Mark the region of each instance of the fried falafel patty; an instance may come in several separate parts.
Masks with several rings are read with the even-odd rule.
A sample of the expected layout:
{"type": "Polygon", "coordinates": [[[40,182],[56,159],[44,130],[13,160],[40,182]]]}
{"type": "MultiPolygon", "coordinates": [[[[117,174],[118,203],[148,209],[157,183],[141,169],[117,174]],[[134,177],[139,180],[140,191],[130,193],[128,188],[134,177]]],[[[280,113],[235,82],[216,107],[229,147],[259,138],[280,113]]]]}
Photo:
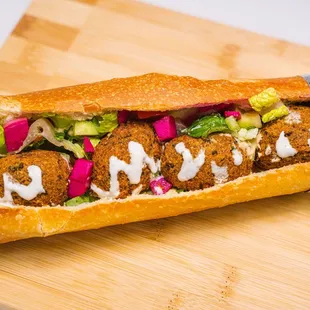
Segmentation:
{"type": "Polygon", "coordinates": [[[164,177],[178,189],[188,190],[196,190],[210,187],[216,184],[223,183],[251,173],[253,162],[239,146],[237,142],[231,135],[225,134],[215,134],[210,136],[207,140],[199,139],[184,135],[174,139],[167,143],[161,159],[161,171],[164,177]],[[179,144],[183,143],[186,149],[190,152],[193,162],[197,159],[201,151],[204,152],[204,161],[202,165],[200,163],[198,171],[192,178],[186,180],[179,174],[185,161],[189,161],[187,155],[180,153],[179,144]],[[186,155],[187,159],[184,158],[186,155]]]}
{"type": "MultiPolygon", "coordinates": [[[[111,135],[104,137],[95,149],[93,159],[94,165],[92,182],[103,191],[109,191],[111,178],[110,173],[110,158],[113,156],[129,165],[131,161],[131,156],[128,149],[130,141],[140,143],[148,156],[156,161],[160,159],[161,153],[161,146],[151,126],[145,123],[127,123],[121,125],[113,131],[111,135]]],[[[151,176],[151,172],[148,166],[144,164],[139,184],[131,184],[126,173],[123,171],[118,172],[119,194],[117,198],[124,198],[133,193],[137,188],[140,191],[144,191],[148,189],[151,176]]]]}
{"type": "MultiPolygon", "coordinates": [[[[38,194],[33,200],[26,200],[22,198],[16,193],[12,191],[12,196],[14,204],[19,205],[31,206],[62,205],[67,199],[67,189],[69,174],[69,166],[65,158],[59,153],[52,151],[46,151],[38,150],[14,155],[10,155],[5,158],[0,159],[0,174],[1,176],[6,173],[10,175],[13,180],[23,185],[28,186],[31,182],[27,168],[33,165],[38,166],[42,172],[42,183],[45,193],[38,194]]],[[[4,197],[4,182],[3,177],[0,180],[0,197],[4,197]]]]}
{"type": "Polygon", "coordinates": [[[210,162],[206,153],[206,149],[207,147],[206,143],[203,139],[195,138],[185,135],[175,138],[165,145],[165,148],[161,160],[161,172],[165,179],[169,182],[175,187],[179,189],[188,190],[192,190],[201,189],[213,186],[214,184],[213,176],[212,175],[210,162]],[[187,150],[188,149],[194,161],[198,157],[200,152],[204,152],[204,163],[199,169],[196,175],[192,178],[188,180],[184,181],[180,181],[178,176],[181,170],[183,162],[183,154],[178,153],[176,149],[178,145],[182,145],[182,142],[187,150]]]}
{"type": "Polygon", "coordinates": [[[207,144],[207,152],[209,159],[211,163],[211,167],[214,178],[215,184],[223,183],[234,180],[240,177],[248,175],[251,173],[253,165],[253,160],[247,155],[246,151],[239,146],[238,141],[234,137],[229,134],[216,134],[211,136],[206,140],[207,144]]]}
{"type": "Polygon", "coordinates": [[[257,167],[263,170],[278,168],[289,165],[298,163],[309,162],[310,160],[310,107],[293,105],[289,106],[290,114],[284,118],[276,120],[265,125],[260,131],[261,137],[258,146],[258,150],[255,163],[257,167]]]}

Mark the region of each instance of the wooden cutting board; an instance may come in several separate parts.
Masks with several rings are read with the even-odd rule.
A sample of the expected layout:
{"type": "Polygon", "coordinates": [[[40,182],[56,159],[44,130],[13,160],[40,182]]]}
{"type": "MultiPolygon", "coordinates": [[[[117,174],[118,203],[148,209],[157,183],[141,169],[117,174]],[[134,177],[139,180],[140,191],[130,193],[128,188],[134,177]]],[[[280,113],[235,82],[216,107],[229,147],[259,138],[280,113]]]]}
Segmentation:
{"type": "MultiPolygon", "coordinates": [[[[20,241],[0,246],[0,309],[171,309],[310,309],[310,197],[308,193],[263,200],[173,218],[37,239],[20,241]]],[[[304,47],[128,0],[35,0],[0,52],[0,94],[10,94],[124,76],[135,75],[153,71],[183,75],[190,75],[206,79],[248,77],[272,77],[293,75],[310,72],[310,47],[304,47]]]]}

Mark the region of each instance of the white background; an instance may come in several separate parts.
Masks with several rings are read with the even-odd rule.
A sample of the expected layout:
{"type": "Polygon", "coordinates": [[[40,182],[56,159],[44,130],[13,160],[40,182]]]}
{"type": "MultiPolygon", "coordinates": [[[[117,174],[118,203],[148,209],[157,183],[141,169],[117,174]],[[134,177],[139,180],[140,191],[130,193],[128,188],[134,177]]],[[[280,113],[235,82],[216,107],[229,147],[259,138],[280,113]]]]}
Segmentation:
{"type": "MultiPolygon", "coordinates": [[[[298,43],[310,46],[310,0],[141,0],[144,2],[172,9],[181,12],[200,17],[260,33],[298,43]]],[[[31,0],[0,0],[0,46],[2,45],[18,21],[21,16],[25,11],[31,0]]]]}

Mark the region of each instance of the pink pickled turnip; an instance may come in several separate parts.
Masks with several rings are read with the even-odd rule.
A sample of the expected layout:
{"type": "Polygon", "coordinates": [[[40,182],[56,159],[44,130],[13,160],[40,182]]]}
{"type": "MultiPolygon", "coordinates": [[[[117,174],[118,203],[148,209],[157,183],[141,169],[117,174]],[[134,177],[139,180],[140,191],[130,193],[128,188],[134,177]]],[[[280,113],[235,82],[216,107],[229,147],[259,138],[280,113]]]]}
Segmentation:
{"type": "Polygon", "coordinates": [[[86,153],[94,153],[95,150],[93,145],[92,144],[89,138],[88,137],[84,137],[83,143],[84,145],[84,149],[86,153]]]}
{"type": "Polygon", "coordinates": [[[85,194],[90,186],[85,183],[81,183],[75,180],[70,181],[68,188],[68,194],[69,198],[72,198],[80,196],[85,194]]]}
{"type": "Polygon", "coordinates": [[[130,112],[126,110],[122,110],[124,111],[119,111],[118,114],[118,121],[121,125],[121,123],[126,123],[129,117],[130,112]]]}
{"type": "Polygon", "coordinates": [[[18,150],[22,145],[28,134],[29,128],[28,118],[18,118],[20,119],[15,119],[6,123],[4,126],[4,131],[5,139],[7,150],[8,152],[12,152],[18,150]]]}
{"type": "Polygon", "coordinates": [[[225,118],[232,116],[236,119],[239,120],[241,119],[241,113],[238,111],[225,111],[224,114],[225,118]]]}
{"type": "Polygon", "coordinates": [[[166,116],[153,123],[153,126],[160,141],[164,141],[172,139],[176,137],[177,135],[176,123],[174,117],[170,115],[168,116],[166,116]]]}
{"type": "Polygon", "coordinates": [[[164,177],[160,176],[154,179],[150,182],[150,187],[154,195],[162,195],[169,191],[172,187],[172,184],[165,180],[164,177]]]}
{"type": "Polygon", "coordinates": [[[78,159],[75,163],[69,178],[68,195],[71,199],[72,198],[79,196],[84,195],[89,188],[90,184],[91,176],[93,168],[93,162],[89,160],[83,159],[78,159]]]}

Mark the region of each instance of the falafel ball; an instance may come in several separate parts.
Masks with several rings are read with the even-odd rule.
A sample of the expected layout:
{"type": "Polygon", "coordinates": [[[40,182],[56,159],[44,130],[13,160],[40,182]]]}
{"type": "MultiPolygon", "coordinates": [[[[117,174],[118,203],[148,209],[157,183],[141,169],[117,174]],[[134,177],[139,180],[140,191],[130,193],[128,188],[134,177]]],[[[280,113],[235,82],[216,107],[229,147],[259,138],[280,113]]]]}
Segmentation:
{"type": "Polygon", "coordinates": [[[165,179],[169,182],[175,187],[179,189],[188,190],[194,190],[201,189],[213,186],[214,182],[210,162],[208,156],[206,152],[207,144],[203,139],[195,138],[185,135],[175,138],[166,144],[161,160],[161,172],[165,179]],[[187,148],[191,154],[194,160],[198,157],[201,150],[205,153],[204,158],[204,162],[194,177],[186,181],[179,181],[178,175],[181,170],[183,162],[183,155],[177,152],[176,148],[180,143],[184,144],[185,148],[187,148]]]}
{"type": "Polygon", "coordinates": [[[260,131],[261,137],[259,141],[255,164],[260,169],[265,170],[277,168],[293,164],[306,162],[310,162],[310,107],[304,106],[293,105],[289,106],[290,114],[285,117],[266,124],[260,131]],[[289,145],[284,145],[284,140],[288,141],[291,146],[295,151],[286,154],[282,154],[280,147],[289,147],[289,145]],[[281,134],[283,139],[279,139],[281,134]]]}
{"type": "MultiPolygon", "coordinates": [[[[99,188],[104,191],[110,191],[110,166],[109,162],[112,155],[128,164],[131,162],[131,157],[128,149],[128,145],[131,141],[136,142],[142,145],[145,152],[148,156],[156,161],[160,159],[161,153],[161,146],[151,126],[146,123],[130,123],[122,124],[112,132],[112,134],[103,138],[100,143],[96,146],[93,158],[94,165],[93,174],[93,183],[99,188]]],[[[117,198],[124,198],[132,194],[137,188],[140,191],[144,191],[148,189],[151,176],[151,172],[148,166],[144,164],[139,184],[131,184],[126,173],[123,170],[118,173],[119,190],[120,194],[117,198]]]]}
{"type": "Polygon", "coordinates": [[[210,187],[216,184],[226,182],[251,173],[253,162],[239,146],[237,142],[231,135],[225,134],[213,134],[206,140],[194,138],[186,135],[176,138],[167,143],[161,159],[161,171],[164,177],[178,189],[189,190],[196,190],[210,187]],[[200,167],[195,176],[186,180],[179,180],[183,178],[179,174],[183,164],[185,154],[178,152],[176,148],[180,143],[184,143],[185,148],[189,150],[194,161],[198,157],[200,152],[204,150],[204,163],[200,167]]]}
{"type": "MultiPolygon", "coordinates": [[[[59,153],[52,151],[37,150],[14,155],[8,155],[7,157],[0,159],[0,175],[7,173],[17,182],[23,185],[28,186],[31,182],[27,168],[32,165],[38,166],[42,172],[42,183],[45,193],[38,194],[34,199],[28,201],[22,198],[16,193],[12,191],[13,204],[29,206],[36,206],[38,207],[48,205],[62,205],[67,199],[67,189],[69,174],[69,166],[65,158],[59,153]]],[[[4,185],[3,176],[0,179],[0,197],[4,197],[4,185]]]]}
{"type": "Polygon", "coordinates": [[[215,134],[208,137],[207,142],[207,155],[210,161],[215,183],[218,184],[223,183],[234,180],[240,177],[248,175],[252,172],[253,164],[253,159],[247,155],[247,151],[240,147],[238,141],[232,135],[228,134],[215,134]],[[222,170],[218,168],[223,168],[222,170]],[[226,168],[226,171],[223,169],[226,168]]]}

